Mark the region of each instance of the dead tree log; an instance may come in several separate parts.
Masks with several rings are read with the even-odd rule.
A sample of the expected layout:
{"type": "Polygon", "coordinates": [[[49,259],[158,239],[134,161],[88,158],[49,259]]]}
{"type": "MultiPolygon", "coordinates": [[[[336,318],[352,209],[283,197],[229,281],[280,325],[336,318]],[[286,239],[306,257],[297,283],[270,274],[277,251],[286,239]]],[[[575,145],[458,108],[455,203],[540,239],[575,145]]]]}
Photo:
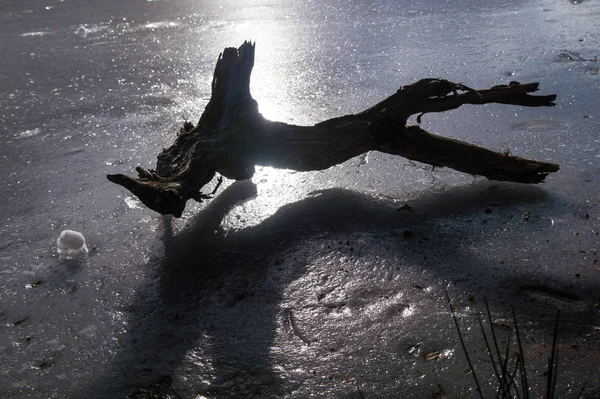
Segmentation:
{"type": "Polygon", "coordinates": [[[536,96],[529,94],[538,90],[538,83],[523,84],[512,82],[485,90],[477,90],[442,79],[423,79],[413,84],[401,87],[396,93],[370,108],[359,113],[330,119],[312,126],[298,126],[266,120],[258,111],[258,104],[251,96],[249,86],[254,60],[255,45],[246,41],[240,48],[226,48],[217,61],[212,84],[212,96],[196,126],[186,123],[173,144],[158,155],[156,168],[148,170],[137,167],[138,179],[119,174],[107,176],[109,180],[128,189],[150,208],[160,213],[180,217],[189,198],[199,201],[210,197],[200,190],[213,179],[217,173],[230,179],[241,180],[252,178],[256,164],[303,171],[322,170],[374,149],[438,167],[447,167],[470,174],[484,176],[489,179],[528,183],[540,183],[549,173],[558,171],[559,165],[499,153],[463,142],[430,134],[417,125],[407,126],[407,120],[411,115],[427,113],[448,111],[466,104],[498,103],[525,106],[554,106],[555,95],[536,96]]]}

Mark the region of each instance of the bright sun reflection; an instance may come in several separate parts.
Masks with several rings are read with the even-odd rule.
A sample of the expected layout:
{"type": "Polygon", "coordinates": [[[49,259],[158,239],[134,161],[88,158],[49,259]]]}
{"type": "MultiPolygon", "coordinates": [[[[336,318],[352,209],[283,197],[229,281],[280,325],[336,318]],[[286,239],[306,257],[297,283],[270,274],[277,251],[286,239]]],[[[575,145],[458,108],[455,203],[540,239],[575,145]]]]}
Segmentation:
{"type": "Polygon", "coordinates": [[[278,104],[268,98],[264,98],[259,101],[259,112],[267,119],[274,121],[282,121],[283,117],[282,109],[283,105],[282,104],[278,104]]]}
{"type": "MultiPolygon", "coordinates": [[[[295,64],[289,60],[290,50],[295,48],[297,35],[290,31],[290,23],[282,24],[286,16],[277,14],[286,8],[274,7],[262,1],[249,1],[240,6],[239,12],[245,15],[244,19],[235,20],[226,34],[229,45],[239,47],[246,39],[256,43],[255,62],[251,77],[251,94],[258,103],[259,111],[265,118],[275,121],[289,122],[298,112],[294,112],[291,87],[298,76],[292,69],[295,64]]],[[[239,205],[230,212],[222,222],[222,227],[226,229],[246,228],[258,224],[275,213],[280,207],[301,198],[303,193],[298,187],[302,174],[287,170],[276,169],[271,167],[257,166],[252,182],[257,185],[257,196],[252,200],[239,205]]]]}
{"type": "Polygon", "coordinates": [[[287,8],[272,6],[262,1],[250,1],[241,6],[236,5],[247,19],[235,20],[226,35],[228,44],[232,46],[240,46],[246,39],[256,43],[255,63],[251,77],[251,92],[253,97],[258,103],[260,113],[267,119],[278,121],[289,122],[294,113],[292,109],[293,104],[290,97],[290,89],[298,76],[293,70],[295,63],[289,62],[290,50],[297,46],[297,35],[292,31],[289,23],[285,23],[287,15],[279,15],[287,8]]]}
{"type": "Polygon", "coordinates": [[[304,190],[299,187],[302,183],[302,174],[288,169],[278,169],[270,167],[257,166],[252,181],[256,186],[257,190],[257,195],[251,200],[238,205],[231,210],[221,223],[221,227],[226,230],[233,230],[242,229],[257,225],[277,212],[279,208],[285,205],[296,201],[302,198],[304,194],[304,190]]]}

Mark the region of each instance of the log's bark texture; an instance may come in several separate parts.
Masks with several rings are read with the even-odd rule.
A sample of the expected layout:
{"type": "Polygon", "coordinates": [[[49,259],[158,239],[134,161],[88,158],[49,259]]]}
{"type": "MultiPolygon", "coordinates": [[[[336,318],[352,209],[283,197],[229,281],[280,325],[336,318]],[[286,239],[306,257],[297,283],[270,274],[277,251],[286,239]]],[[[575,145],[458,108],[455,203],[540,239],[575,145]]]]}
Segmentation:
{"type": "Polygon", "coordinates": [[[189,198],[199,201],[210,197],[199,191],[214,178],[217,173],[230,179],[241,180],[252,178],[256,164],[305,171],[326,169],[368,151],[375,150],[404,157],[438,167],[447,167],[470,174],[484,176],[489,179],[528,183],[541,183],[548,174],[560,170],[558,165],[499,153],[463,142],[430,134],[417,125],[407,126],[407,120],[411,115],[427,113],[448,111],[466,104],[498,103],[525,106],[554,106],[555,95],[530,95],[538,89],[538,83],[521,84],[517,82],[492,87],[485,90],[477,90],[442,79],[423,79],[413,84],[401,87],[396,93],[370,108],[359,113],[330,119],[312,126],[298,126],[266,120],[258,111],[258,105],[249,92],[250,77],[254,61],[254,44],[246,42],[239,48],[226,48],[217,61],[212,84],[212,96],[197,125],[185,124],[173,145],[158,154],[156,169],[150,170],[137,167],[138,177],[133,178],[120,174],[107,176],[109,180],[128,189],[147,206],[162,214],[181,215],[189,198]]]}

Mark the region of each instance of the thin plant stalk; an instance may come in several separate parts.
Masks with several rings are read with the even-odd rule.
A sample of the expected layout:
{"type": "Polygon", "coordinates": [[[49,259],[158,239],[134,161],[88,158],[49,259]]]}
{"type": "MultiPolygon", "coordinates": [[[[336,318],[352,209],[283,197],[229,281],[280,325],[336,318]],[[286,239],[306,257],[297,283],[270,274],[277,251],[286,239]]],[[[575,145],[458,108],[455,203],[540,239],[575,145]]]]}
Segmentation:
{"type": "Polygon", "coordinates": [[[452,305],[451,300],[447,291],[445,288],[445,292],[451,312],[458,334],[464,353],[475,382],[477,392],[479,393],[479,397],[483,399],[483,394],[479,383],[473,366],[469,356],[457,319],[456,314],[452,305]]]}
{"type": "Polygon", "coordinates": [[[481,317],[481,314],[478,313],[478,320],[483,338],[490,358],[490,360],[493,366],[496,378],[499,382],[500,378],[500,374],[499,374],[495,359],[488,340],[487,335],[485,331],[481,317]]]}
{"type": "Polygon", "coordinates": [[[558,355],[558,327],[560,314],[560,310],[557,310],[557,314],[554,328],[554,332],[552,348],[551,355],[549,361],[548,371],[547,386],[547,399],[553,399],[555,394],[556,380],[557,369],[558,355]]]}
{"type": "Polygon", "coordinates": [[[516,335],[519,351],[520,369],[519,367],[520,374],[523,393],[523,399],[529,399],[529,392],[527,376],[524,356],[522,343],[521,339],[518,325],[515,312],[514,307],[512,307],[512,311],[513,321],[515,328],[516,335]]]}
{"type": "MultiPolygon", "coordinates": [[[[506,347],[504,361],[500,357],[500,361],[502,372],[502,378],[501,385],[503,388],[503,397],[511,397],[510,392],[511,381],[512,377],[508,370],[509,354],[510,349],[511,331],[509,331],[509,334],[506,347]]],[[[499,389],[499,394],[501,392],[499,389]]]]}
{"type": "Polygon", "coordinates": [[[510,382],[508,386],[509,392],[510,392],[511,387],[514,386],[515,388],[515,394],[517,398],[517,399],[521,399],[521,394],[520,396],[519,391],[516,382],[516,376],[520,366],[520,360],[518,356],[517,358],[513,372],[509,375],[510,379],[510,382]]]}
{"type": "MultiPolygon", "coordinates": [[[[484,300],[487,314],[492,334],[492,338],[498,359],[499,359],[500,365],[502,365],[502,358],[500,352],[500,348],[497,340],[489,306],[487,299],[484,295],[484,300]]],[[[499,381],[500,385],[500,389],[504,391],[505,390],[504,383],[504,379],[502,375],[499,381]]],[[[506,370],[502,369],[502,373],[504,374],[506,370]]]]}

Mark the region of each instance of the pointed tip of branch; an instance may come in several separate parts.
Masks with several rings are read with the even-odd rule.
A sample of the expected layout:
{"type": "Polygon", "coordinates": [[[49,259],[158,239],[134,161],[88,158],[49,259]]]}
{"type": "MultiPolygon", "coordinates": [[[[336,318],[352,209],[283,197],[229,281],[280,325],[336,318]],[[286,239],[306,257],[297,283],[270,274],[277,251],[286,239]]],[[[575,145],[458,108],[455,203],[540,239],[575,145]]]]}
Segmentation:
{"type": "Polygon", "coordinates": [[[171,214],[177,217],[181,217],[187,200],[181,194],[180,185],[176,183],[153,181],[149,181],[132,178],[122,174],[108,174],[107,179],[114,183],[122,186],[128,190],[138,198],[144,205],[153,210],[164,215],[171,214]]]}
{"type": "Polygon", "coordinates": [[[130,189],[130,187],[134,187],[132,183],[134,179],[122,174],[109,174],[106,176],[108,180],[114,183],[122,186],[128,189],[130,189]]]}

